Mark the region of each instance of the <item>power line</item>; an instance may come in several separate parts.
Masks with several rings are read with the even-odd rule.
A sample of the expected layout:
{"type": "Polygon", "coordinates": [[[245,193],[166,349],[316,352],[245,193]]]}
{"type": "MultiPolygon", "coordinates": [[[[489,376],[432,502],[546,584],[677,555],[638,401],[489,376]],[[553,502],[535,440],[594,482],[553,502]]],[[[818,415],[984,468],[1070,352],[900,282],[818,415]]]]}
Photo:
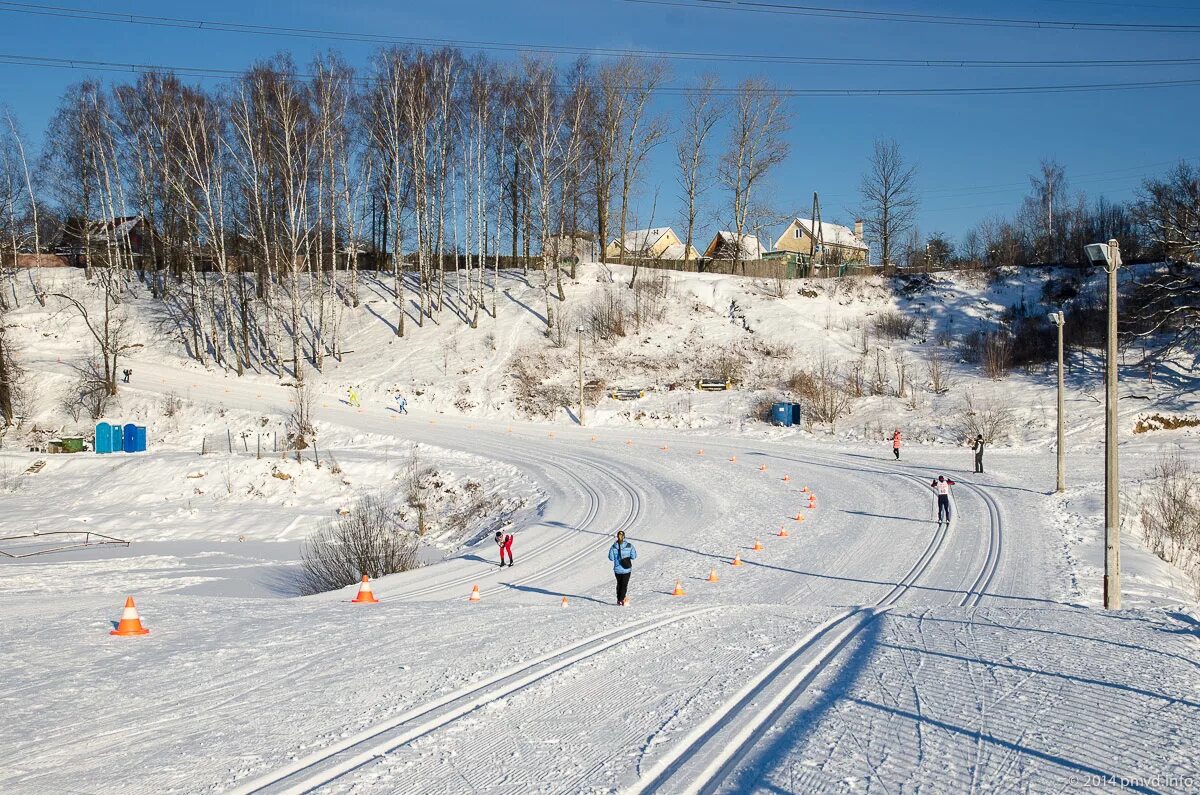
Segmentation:
{"type": "Polygon", "coordinates": [[[1200,25],[1183,25],[1160,23],[1128,23],[957,16],[799,5],[767,0],[623,0],[630,3],[698,9],[708,9],[806,16],[868,21],[984,27],[1028,28],[1051,30],[1161,33],[1200,33],[1200,25]]]}
{"type": "MultiPolygon", "coordinates": [[[[765,88],[763,92],[790,98],[821,97],[827,98],[852,97],[979,96],[1078,93],[1188,87],[1200,86],[1200,79],[1179,80],[1027,86],[894,88],[890,89],[787,89],[765,88]]],[[[168,72],[180,75],[221,79],[235,79],[245,74],[245,70],[129,63],[0,53],[0,64],[24,65],[38,67],[142,74],[158,72],[168,72]]],[[[657,90],[662,94],[680,96],[694,93],[697,89],[683,86],[665,86],[657,90]]],[[[714,93],[727,96],[736,94],[740,89],[736,87],[717,88],[714,93]]],[[[368,77],[356,77],[358,82],[370,82],[368,77]]],[[[310,78],[314,75],[296,74],[302,78],[310,78]]]]}
{"type": "Polygon", "coordinates": [[[700,62],[883,67],[1019,69],[1038,68],[1159,67],[1199,65],[1200,57],[1137,59],[1012,60],[996,59],[910,59],[866,57],[773,55],[764,53],[705,52],[680,50],[648,51],[625,48],[589,47],[476,40],[461,40],[398,36],[350,31],[248,24],[208,19],[196,19],[111,12],[32,3],[0,2],[0,11],[11,13],[168,28],[387,45],[408,45],[425,48],[452,46],[474,51],[527,52],[607,58],[630,57],[653,57],[668,60],[700,62]]]}

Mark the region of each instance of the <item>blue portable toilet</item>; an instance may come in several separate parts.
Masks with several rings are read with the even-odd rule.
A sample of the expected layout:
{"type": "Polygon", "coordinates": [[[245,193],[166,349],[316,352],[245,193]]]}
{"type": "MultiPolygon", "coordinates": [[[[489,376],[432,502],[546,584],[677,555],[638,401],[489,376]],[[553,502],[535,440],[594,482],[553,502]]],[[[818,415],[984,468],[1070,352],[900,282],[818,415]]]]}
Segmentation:
{"type": "Polygon", "coordinates": [[[121,452],[123,449],[123,432],[122,427],[118,424],[114,424],[110,426],[110,448],[112,452],[121,452]]]}
{"type": "Polygon", "coordinates": [[[136,453],[137,428],[134,424],[130,423],[124,426],[123,433],[123,451],[127,453],[136,453]]]}
{"type": "Polygon", "coordinates": [[[800,426],[803,425],[803,408],[801,404],[797,403],[793,403],[791,406],[791,413],[792,425],[800,426]]]}
{"type": "Polygon", "coordinates": [[[792,425],[792,413],[791,404],[787,403],[776,403],[772,405],[771,414],[771,423],[778,426],[789,427],[792,425]]]}
{"type": "Polygon", "coordinates": [[[136,435],[135,452],[145,452],[147,448],[147,428],[144,426],[136,426],[136,435]]]}
{"type": "Polygon", "coordinates": [[[106,422],[101,422],[96,425],[95,438],[95,452],[98,454],[106,454],[112,452],[112,432],[110,424],[106,422]]]}

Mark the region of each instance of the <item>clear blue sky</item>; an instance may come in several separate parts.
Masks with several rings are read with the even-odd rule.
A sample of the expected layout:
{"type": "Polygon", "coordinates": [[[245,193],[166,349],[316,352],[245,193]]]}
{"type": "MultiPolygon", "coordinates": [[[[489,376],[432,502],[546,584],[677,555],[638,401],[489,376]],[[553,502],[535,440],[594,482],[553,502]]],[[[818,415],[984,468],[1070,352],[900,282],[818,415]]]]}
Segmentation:
{"type": "MultiPolygon", "coordinates": [[[[1014,212],[1041,157],[1052,157],[1064,164],[1073,189],[1117,199],[1128,199],[1144,175],[1162,172],[1172,160],[1200,158],[1200,85],[1098,93],[998,96],[792,99],[792,155],[771,181],[772,208],[807,215],[813,190],[821,192],[826,219],[851,220],[867,155],[876,136],[894,137],[918,168],[922,194],[921,229],[959,236],[984,215],[1014,212]]],[[[381,3],[356,0],[253,3],[213,0],[202,5],[176,2],[61,0],[74,8],[444,39],[659,50],[928,59],[1062,60],[1200,57],[1200,33],[1079,31],[918,24],[822,18],[604,0],[451,0],[381,3]]],[[[233,69],[286,48],[303,64],[317,51],[336,47],[355,65],[363,65],[375,45],[197,30],[181,30],[0,11],[0,53],[233,69]]],[[[728,84],[757,73],[784,87],[877,88],[1039,85],[1197,79],[1200,66],[989,69],[674,62],[672,84],[686,84],[702,71],[713,70],[728,84]]],[[[1200,24],[1200,2],[1069,0],[993,3],[980,0],[823,0],[821,5],[915,13],[1139,23],[1200,24]]],[[[85,71],[2,64],[0,102],[12,107],[35,147],[64,87],[89,74],[85,71]]],[[[657,223],[679,223],[670,145],[655,152],[641,200],[643,216],[658,184],[657,223]]],[[[673,116],[680,100],[666,97],[658,109],[673,116]]],[[[106,80],[134,79],[107,73],[95,73],[106,80]]]]}

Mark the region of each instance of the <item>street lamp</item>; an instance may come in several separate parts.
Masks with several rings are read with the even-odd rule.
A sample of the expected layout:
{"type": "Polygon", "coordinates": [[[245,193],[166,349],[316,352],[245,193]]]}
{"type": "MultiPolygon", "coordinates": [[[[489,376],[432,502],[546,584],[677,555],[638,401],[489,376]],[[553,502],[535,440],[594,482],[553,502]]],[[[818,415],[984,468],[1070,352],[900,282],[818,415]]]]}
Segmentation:
{"type": "Polygon", "coordinates": [[[578,387],[579,391],[578,398],[579,408],[578,417],[580,426],[584,425],[584,384],[583,361],[583,346],[582,348],[584,327],[581,325],[576,327],[578,346],[578,387]]]}
{"type": "Polygon", "coordinates": [[[1122,263],[1118,240],[1110,239],[1107,244],[1089,244],[1084,247],[1086,257],[1091,264],[1103,267],[1107,275],[1107,338],[1106,349],[1105,514],[1105,547],[1104,608],[1109,609],[1120,609],[1120,582],[1118,472],[1116,423],[1117,413],[1117,318],[1118,314],[1117,273],[1122,263]]]}
{"type": "Polygon", "coordinates": [[[1049,318],[1057,327],[1058,356],[1057,361],[1057,468],[1056,491],[1061,492],[1065,491],[1065,461],[1064,444],[1065,440],[1064,421],[1064,343],[1063,327],[1065,322],[1065,314],[1061,311],[1049,313],[1049,318]]]}

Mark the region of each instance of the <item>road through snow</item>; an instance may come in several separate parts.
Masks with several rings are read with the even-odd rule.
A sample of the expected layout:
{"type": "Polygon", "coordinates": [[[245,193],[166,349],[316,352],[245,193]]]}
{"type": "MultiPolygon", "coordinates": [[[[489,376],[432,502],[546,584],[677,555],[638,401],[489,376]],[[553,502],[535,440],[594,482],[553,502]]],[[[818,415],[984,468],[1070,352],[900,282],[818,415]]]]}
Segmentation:
{"type": "MultiPolygon", "coordinates": [[[[347,605],[352,589],[303,599],[209,599],[171,594],[140,603],[153,634],[131,643],[102,634],[113,593],[80,593],[43,605],[36,595],[3,597],[6,722],[0,728],[0,791],[296,792],[692,792],[1055,791],[1097,791],[1094,776],[1129,776],[1135,791],[1188,792],[1200,742],[1200,670],[1196,629],[1159,612],[1101,613],[1062,602],[1061,567],[1038,519],[1043,496],[1021,474],[964,476],[924,453],[911,462],[818,446],[662,432],[573,429],[394,413],[376,405],[355,409],[327,400],[316,416],[348,428],[468,452],[514,466],[540,486],[546,499],[531,522],[516,527],[516,567],[496,567],[487,543],[438,564],[375,582],[380,606],[347,605]],[[621,528],[639,548],[628,609],[615,609],[607,547],[621,528]],[[955,478],[955,519],[947,526],[928,520],[929,480],[941,471],[955,478]],[[1139,729],[1119,739],[1098,703],[1102,700],[1139,729]],[[484,594],[479,605],[465,602],[475,582],[484,594]],[[687,596],[670,595],[678,580],[687,596]]],[[[140,363],[139,387],[247,409],[286,410],[289,389],[140,363]]]]}

